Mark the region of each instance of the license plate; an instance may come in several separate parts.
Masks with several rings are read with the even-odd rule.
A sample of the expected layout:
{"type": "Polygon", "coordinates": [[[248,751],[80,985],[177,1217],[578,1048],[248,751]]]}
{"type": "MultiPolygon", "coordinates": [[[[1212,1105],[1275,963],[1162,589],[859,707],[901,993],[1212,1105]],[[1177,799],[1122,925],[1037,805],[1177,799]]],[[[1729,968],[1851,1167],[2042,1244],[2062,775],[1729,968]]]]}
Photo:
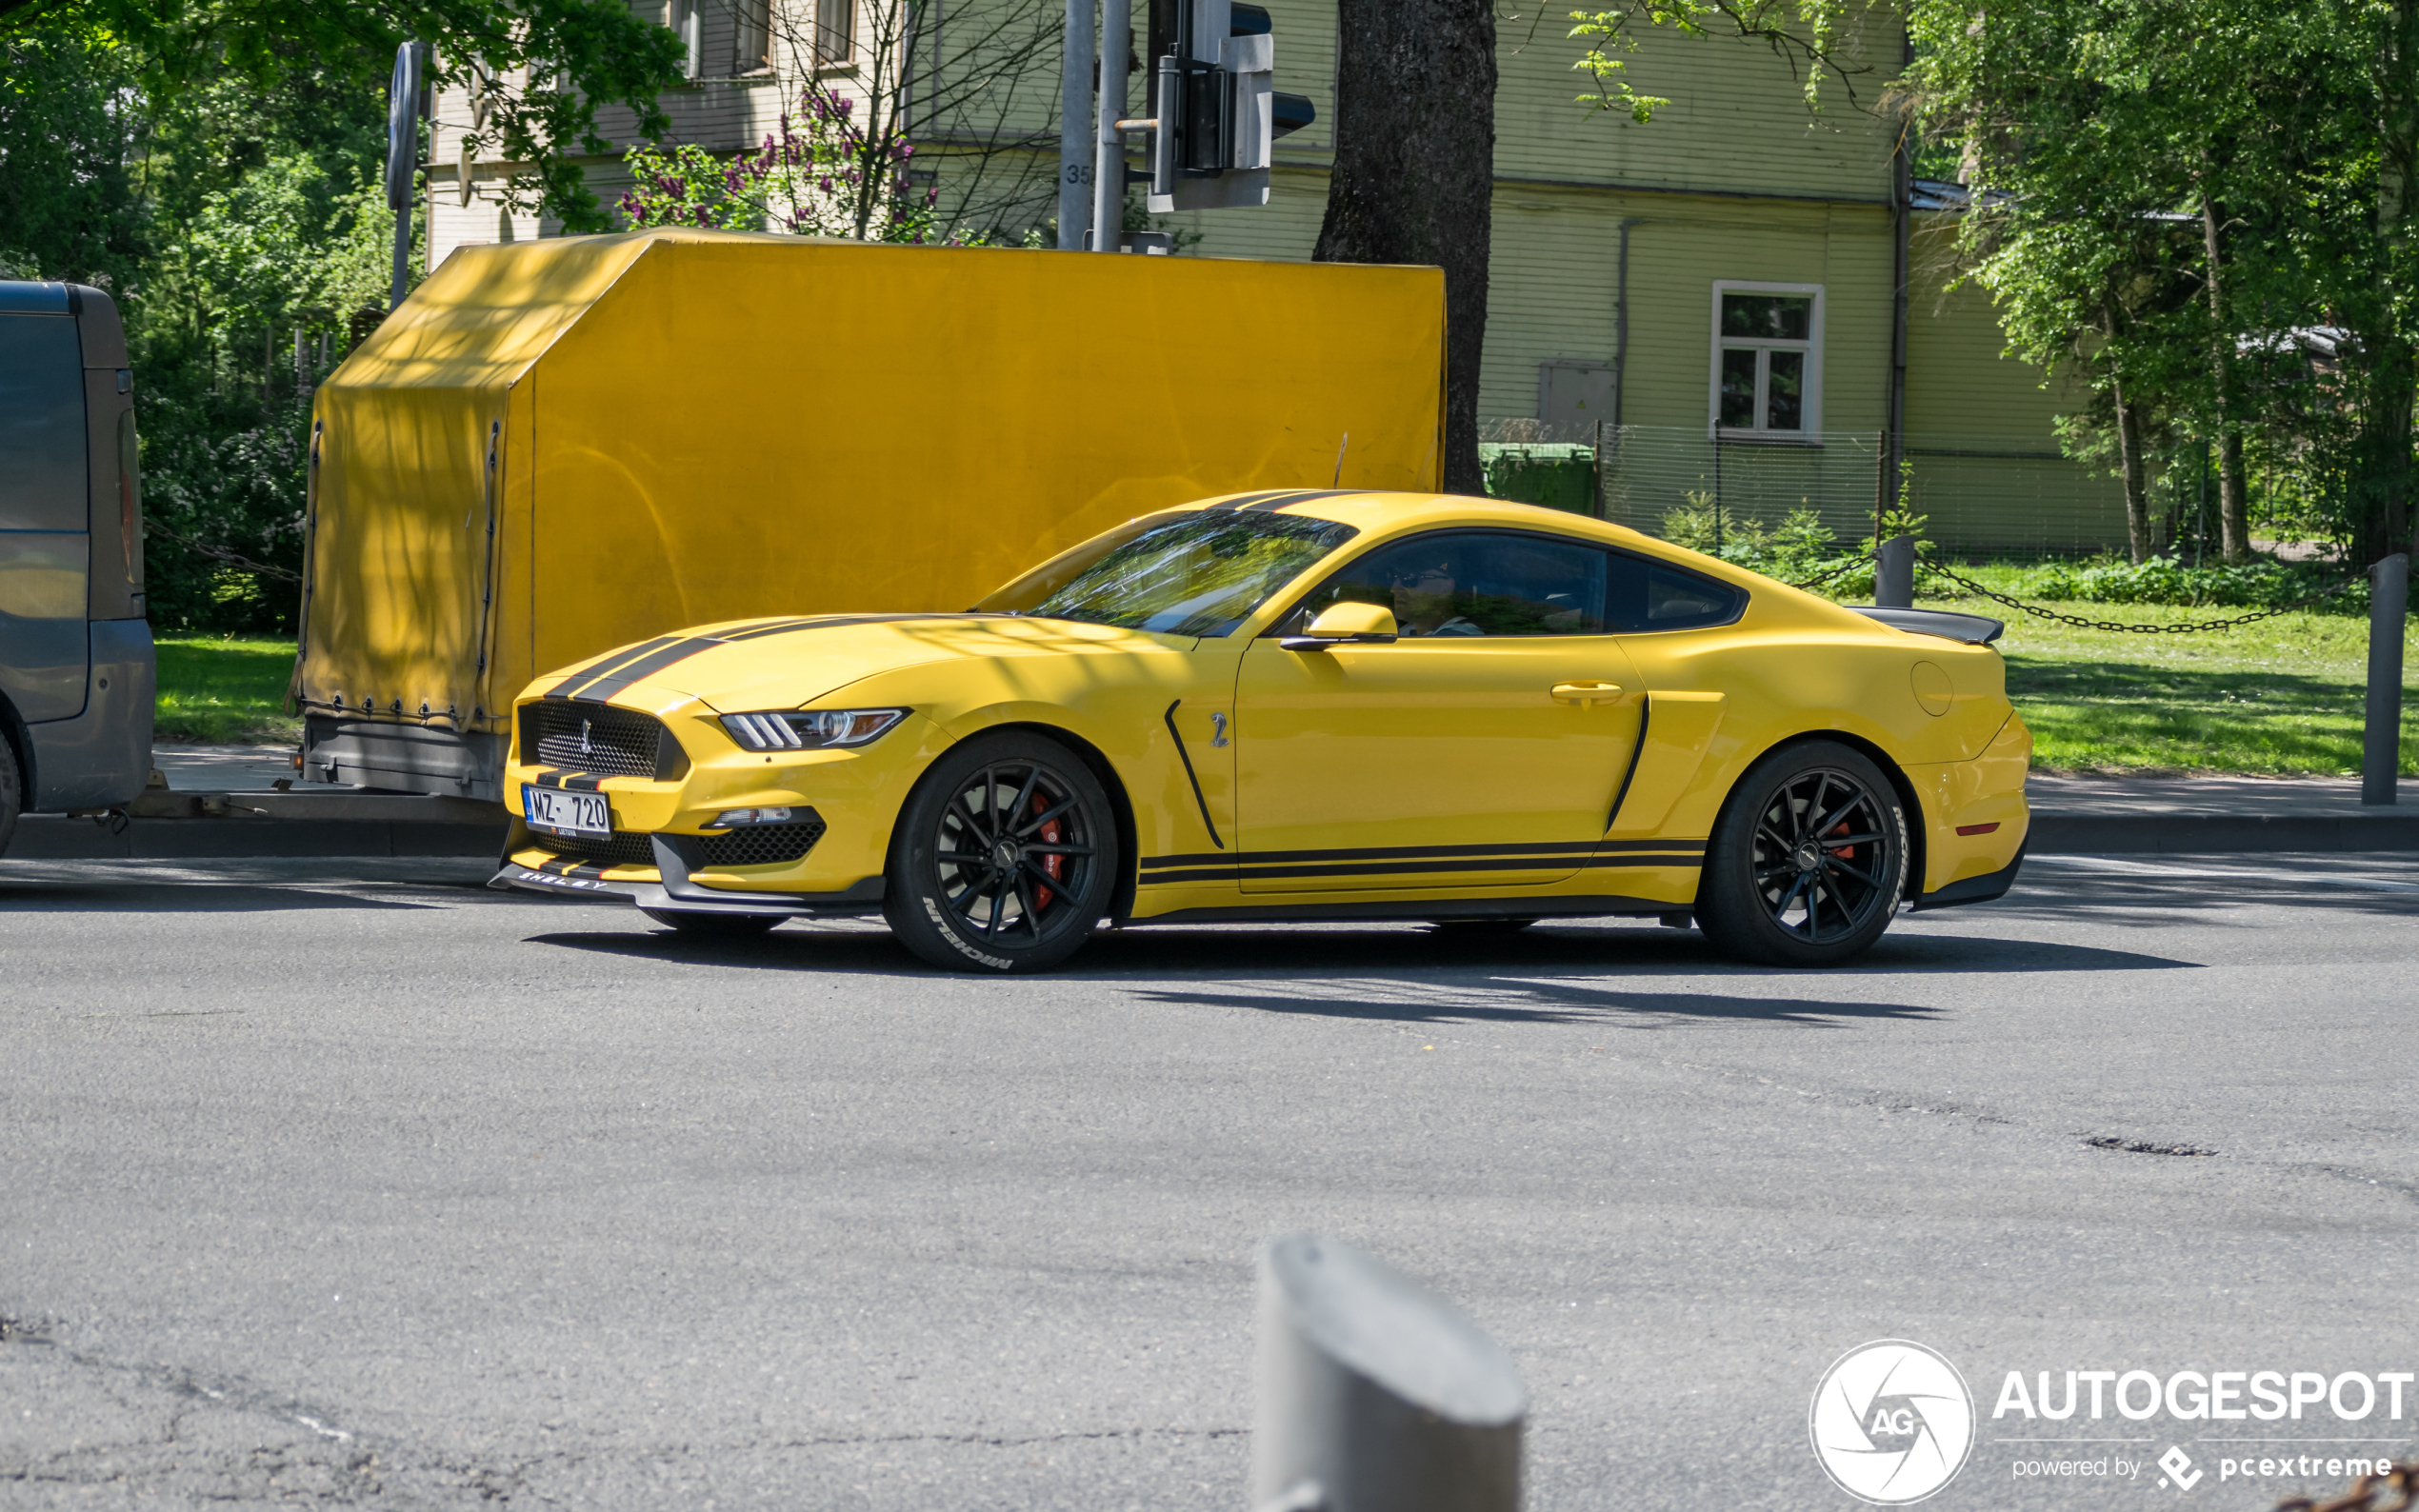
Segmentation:
{"type": "Polygon", "coordinates": [[[611,832],[608,799],[601,793],[570,791],[524,785],[526,820],[533,827],[562,833],[609,837],[611,832]]]}

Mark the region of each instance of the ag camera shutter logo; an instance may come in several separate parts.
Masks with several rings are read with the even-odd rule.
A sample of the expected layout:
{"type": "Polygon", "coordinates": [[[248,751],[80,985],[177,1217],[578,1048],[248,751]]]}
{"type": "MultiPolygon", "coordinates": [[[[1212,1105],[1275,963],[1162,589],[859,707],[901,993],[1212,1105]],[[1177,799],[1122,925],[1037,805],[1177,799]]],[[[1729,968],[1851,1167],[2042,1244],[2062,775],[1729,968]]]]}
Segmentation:
{"type": "Polygon", "coordinates": [[[1848,1494],[1873,1505],[1895,1506],[1920,1502],[1946,1486],[1966,1464],[1976,1436],[1974,1403],[1960,1374],[1946,1358],[1918,1343],[1883,1339],[1857,1346],[1833,1363],[1817,1385],[1809,1414],[1809,1430],[1814,1455],[1830,1480],[1848,1494]]]}

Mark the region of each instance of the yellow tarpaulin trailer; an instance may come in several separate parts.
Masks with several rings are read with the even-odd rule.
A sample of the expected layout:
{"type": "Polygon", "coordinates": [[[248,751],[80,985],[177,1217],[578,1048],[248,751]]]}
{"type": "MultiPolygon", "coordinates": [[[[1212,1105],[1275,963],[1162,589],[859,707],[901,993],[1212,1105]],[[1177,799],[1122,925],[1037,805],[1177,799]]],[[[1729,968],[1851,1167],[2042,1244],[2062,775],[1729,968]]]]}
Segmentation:
{"type": "Polygon", "coordinates": [[[884,246],[692,230],[658,230],[457,250],[320,388],[315,399],[302,647],[295,675],[309,779],[495,798],[511,699],[536,673],[685,626],[760,614],[961,609],[1029,566],[1131,516],[1206,495],[1257,487],[1435,488],[1441,461],[1442,276],[1430,269],[884,246]]]}

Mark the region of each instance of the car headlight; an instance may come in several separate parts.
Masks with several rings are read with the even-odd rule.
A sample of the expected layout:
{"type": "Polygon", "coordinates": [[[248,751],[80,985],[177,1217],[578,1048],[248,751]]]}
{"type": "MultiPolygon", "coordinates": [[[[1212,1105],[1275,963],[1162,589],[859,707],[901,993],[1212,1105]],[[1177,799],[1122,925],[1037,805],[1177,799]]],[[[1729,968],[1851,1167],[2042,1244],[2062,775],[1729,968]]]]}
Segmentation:
{"type": "Polygon", "coordinates": [[[863,746],[886,732],[909,713],[904,707],[847,710],[790,710],[720,715],[720,724],[737,744],[751,752],[863,746]]]}

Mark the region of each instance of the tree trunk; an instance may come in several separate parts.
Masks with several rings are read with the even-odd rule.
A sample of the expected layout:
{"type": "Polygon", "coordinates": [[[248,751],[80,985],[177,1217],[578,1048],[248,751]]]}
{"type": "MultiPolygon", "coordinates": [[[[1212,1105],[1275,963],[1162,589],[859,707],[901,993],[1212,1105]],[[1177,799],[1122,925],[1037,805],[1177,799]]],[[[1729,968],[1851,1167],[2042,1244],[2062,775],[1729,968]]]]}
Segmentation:
{"type": "Polygon", "coordinates": [[[2241,433],[2238,425],[2224,429],[2219,447],[2219,471],[2222,545],[2226,561],[2242,563],[2250,559],[2250,538],[2248,518],[2248,479],[2241,433]]]}
{"type": "Polygon", "coordinates": [[[1436,265],[1444,269],[1446,310],[1444,487],[1455,492],[1483,492],[1477,448],[1477,407],[1487,314],[1492,179],[1495,18],[1489,0],[1340,0],[1334,164],[1324,223],[1312,256],[1319,261],[1436,265]]]}
{"type": "Polygon", "coordinates": [[[2142,443],[2138,411],[2127,399],[2122,380],[2111,376],[2111,387],[2119,441],[2122,481],[2127,515],[2130,559],[2138,566],[2150,558],[2156,547],[2147,494],[2142,443]]]}
{"type": "Polygon", "coordinates": [[[2211,321],[2210,353],[2221,461],[2219,472],[2222,557],[2228,563],[2248,562],[2250,554],[2246,490],[2238,422],[2234,414],[2233,336],[2222,300],[2220,221],[2219,209],[2204,189],[2202,199],[2202,218],[2206,254],[2206,283],[2211,321]]]}

